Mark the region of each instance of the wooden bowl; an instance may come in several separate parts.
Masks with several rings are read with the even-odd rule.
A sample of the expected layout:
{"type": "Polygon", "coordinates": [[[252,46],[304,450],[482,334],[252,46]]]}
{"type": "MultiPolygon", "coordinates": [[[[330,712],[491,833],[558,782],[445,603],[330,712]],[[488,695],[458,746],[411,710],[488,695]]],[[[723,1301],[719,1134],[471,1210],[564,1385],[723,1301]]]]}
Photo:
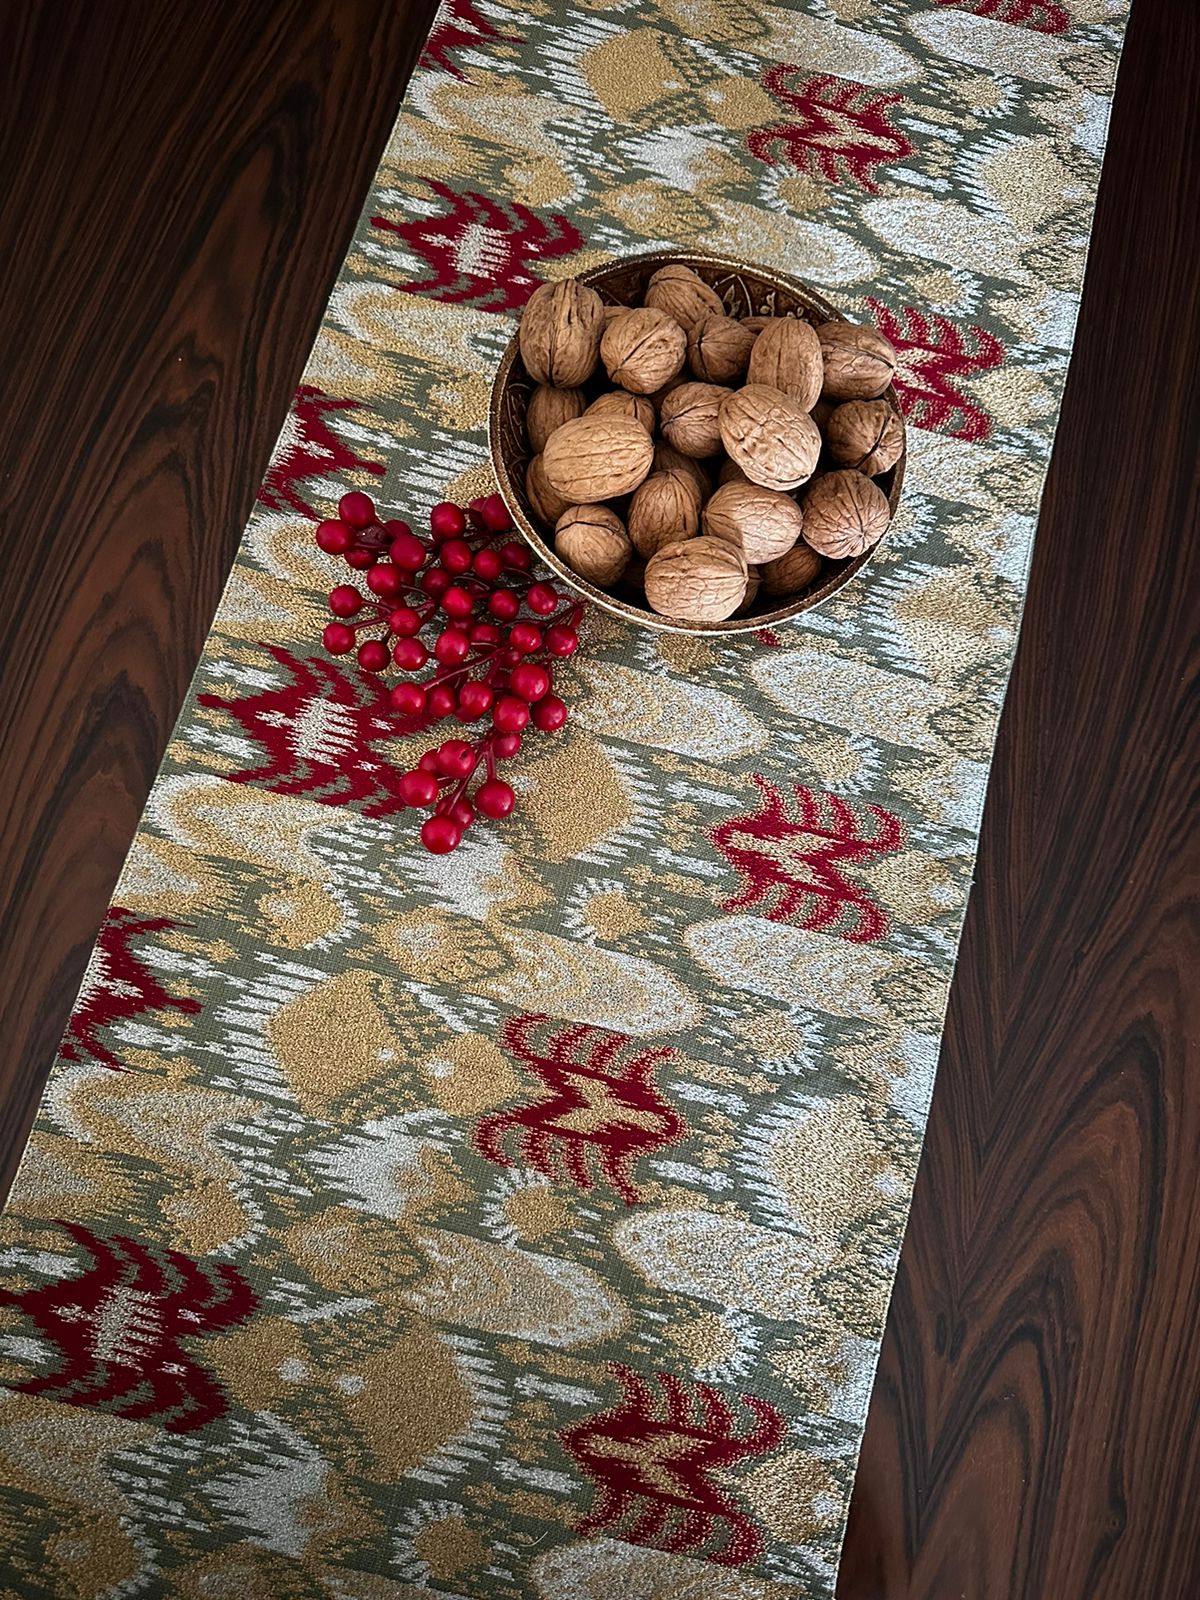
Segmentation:
{"type": "MultiPolygon", "coordinates": [[[[636,601],[594,586],[571,569],[553,550],[554,530],[536,519],[525,491],[525,474],[530,455],[525,426],[526,409],[534,384],[523,365],[515,334],[503,354],[492,388],[489,423],[491,457],[502,496],[516,524],[537,555],[569,587],[611,613],[648,628],[683,634],[738,634],[778,625],[823,603],[865,567],[877,546],[852,559],[824,562],[815,582],[806,590],[780,604],[778,598],[760,595],[748,613],[721,621],[689,621],[662,616],[636,601]]],[[[640,304],[652,273],[669,264],[687,265],[718,293],[732,317],[798,315],[814,325],[841,318],[841,313],[821,295],[793,277],[712,255],[655,252],[618,260],[582,273],[579,280],[593,287],[609,304],[640,304]]],[[[875,480],[886,494],[893,517],[900,497],[907,446],[895,466],[875,480]]],[[[597,395],[614,387],[602,376],[586,387],[597,395]]],[[[895,390],[890,387],[882,397],[900,414],[895,390]]]]}

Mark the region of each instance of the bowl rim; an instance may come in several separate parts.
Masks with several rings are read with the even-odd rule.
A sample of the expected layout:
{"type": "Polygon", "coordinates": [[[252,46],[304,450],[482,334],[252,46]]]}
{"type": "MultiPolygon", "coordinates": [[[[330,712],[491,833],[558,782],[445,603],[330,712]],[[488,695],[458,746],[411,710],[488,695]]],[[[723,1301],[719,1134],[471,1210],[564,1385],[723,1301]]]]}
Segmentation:
{"type": "MultiPolygon", "coordinates": [[[[735,635],[775,628],[823,604],[861,572],[887,538],[888,532],[870,549],[829,573],[820,585],[772,611],[714,621],[691,621],[664,616],[625,600],[587,581],[566,564],[523,509],[523,486],[516,483],[501,445],[503,407],[516,365],[520,362],[518,332],[514,330],[494,375],[489,402],[488,434],[491,462],[502,498],[517,528],[536,554],[568,587],[611,614],[653,631],[690,635],[735,635]]],[[[605,283],[618,269],[647,268],[654,270],[667,265],[703,266],[724,275],[750,278],[772,290],[790,294],[825,321],[850,321],[838,307],[802,280],[781,271],[712,252],[661,249],[612,257],[579,273],[576,280],[605,293],[605,283]]],[[[907,456],[907,426],[904,447],[893,469],[888,497],[890,524],[899,502],[907,456]]],[[[904,421],[894,386],[889,385],[881,396],[904,421]]]]}

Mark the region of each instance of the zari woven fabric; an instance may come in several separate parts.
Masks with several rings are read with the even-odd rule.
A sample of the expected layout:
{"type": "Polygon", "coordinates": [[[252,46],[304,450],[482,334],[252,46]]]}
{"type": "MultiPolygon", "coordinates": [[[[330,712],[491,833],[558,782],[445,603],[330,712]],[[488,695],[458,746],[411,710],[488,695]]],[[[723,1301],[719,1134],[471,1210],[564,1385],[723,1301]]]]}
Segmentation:
{"type": "Polygon", "coordinates": [[[89,969],[0,1234],[0,1592],[28,1600],[158,1596],[195,1600],[410,1600],[425,1592],[484,1600],[772,1600],[829,1595],[929,1101],[998,713],[1016,641],[1040,492],[1066,371],[1125,9],[1123,0],[720,0],[595,0],[572,5],[449,0],[409,90],[89,969]],[[780,632],[715,642],[652,634],[595,614],[562,683],[574,721],[514,762],[519,811],[443,860],[422,853],[396,777],[424,746],[393,738],[382,689],[318,646],[333,564],[314,550],[311,526],[349,485],[369,488],[392,515],[420,516],[434,499],[487,489],[485,421],[491,374],[532,287],[621,253],[670,246],[710,249],[798,274],[894,341],[911,445],[904,502],[875,563],[822,609],[780,632]]]}

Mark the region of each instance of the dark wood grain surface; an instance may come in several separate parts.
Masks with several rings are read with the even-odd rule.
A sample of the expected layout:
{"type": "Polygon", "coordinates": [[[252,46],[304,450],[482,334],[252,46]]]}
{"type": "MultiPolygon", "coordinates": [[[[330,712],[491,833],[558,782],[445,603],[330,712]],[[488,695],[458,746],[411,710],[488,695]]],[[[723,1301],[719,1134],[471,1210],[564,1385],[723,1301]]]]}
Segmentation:
{"type": "MultiPolygon", "coordinates": [[[[865,1443],[839,1590],[842,1600],[1179,1600],[1200,1592],[1200,1231],[1193,1219],[1200,1168],[1196,681],[1200,299],[1194,226],[1199,207],[1200,7],[1135,0],[1070,382],[1039,534],[1024,631],[1001,734],[929,1132],[865,1443]]],[[[32,0],[0,10],[0,429],[0,550],[4,565],[0,771],[0,1173],[7,1182],[101,918],[430,10],[429,0],[261,0],[187,5],[32,0]]]]}

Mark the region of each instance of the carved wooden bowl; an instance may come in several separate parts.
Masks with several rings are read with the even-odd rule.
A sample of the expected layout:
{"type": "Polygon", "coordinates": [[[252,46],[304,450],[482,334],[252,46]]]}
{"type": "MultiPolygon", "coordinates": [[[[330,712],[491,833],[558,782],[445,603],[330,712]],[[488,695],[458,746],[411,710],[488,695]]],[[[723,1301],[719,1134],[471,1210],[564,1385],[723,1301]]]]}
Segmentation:
{"type": "MultiPolygon", "coordinates": [[[[684,634],[736,634],[775,626],[818,606],[855,577],[871,559],[874,548],[848,561],[825,561],[812,586],[785,601],[760,594],[749,613],[722,621],[692,622],[659,615],[631,597],[597,588],[574,572],[553,550],[553,529],[536,519],[524,490],[525,474],[530,454],[526,437],[525,412],[534,385],[524,367],[515,334],[503,354],[492,388],[489,424],[491,457],[502,496],[516,524],[539,558],[568,586],[605,610],[648,628],[684,634]]],[[[655,252],[624,259],[581,273],[580,280],[596,289],[607,304],[639,304],[652,274],[668,263],[689,266],[719,294],[731,316],[797,315],[816,325],[842,316],[835,306],[799,280],[761,267],[750,267],[720,256],[655,252]]],[[[887,497],[893,517],[900,497],[907,446],[895,466],[876,480],[887,497]]],[[[883,397],[899,413],[896,391],[889,387],[883,397]]],[[[597,395],[613,385],[593,380],[597,395]]]]}

